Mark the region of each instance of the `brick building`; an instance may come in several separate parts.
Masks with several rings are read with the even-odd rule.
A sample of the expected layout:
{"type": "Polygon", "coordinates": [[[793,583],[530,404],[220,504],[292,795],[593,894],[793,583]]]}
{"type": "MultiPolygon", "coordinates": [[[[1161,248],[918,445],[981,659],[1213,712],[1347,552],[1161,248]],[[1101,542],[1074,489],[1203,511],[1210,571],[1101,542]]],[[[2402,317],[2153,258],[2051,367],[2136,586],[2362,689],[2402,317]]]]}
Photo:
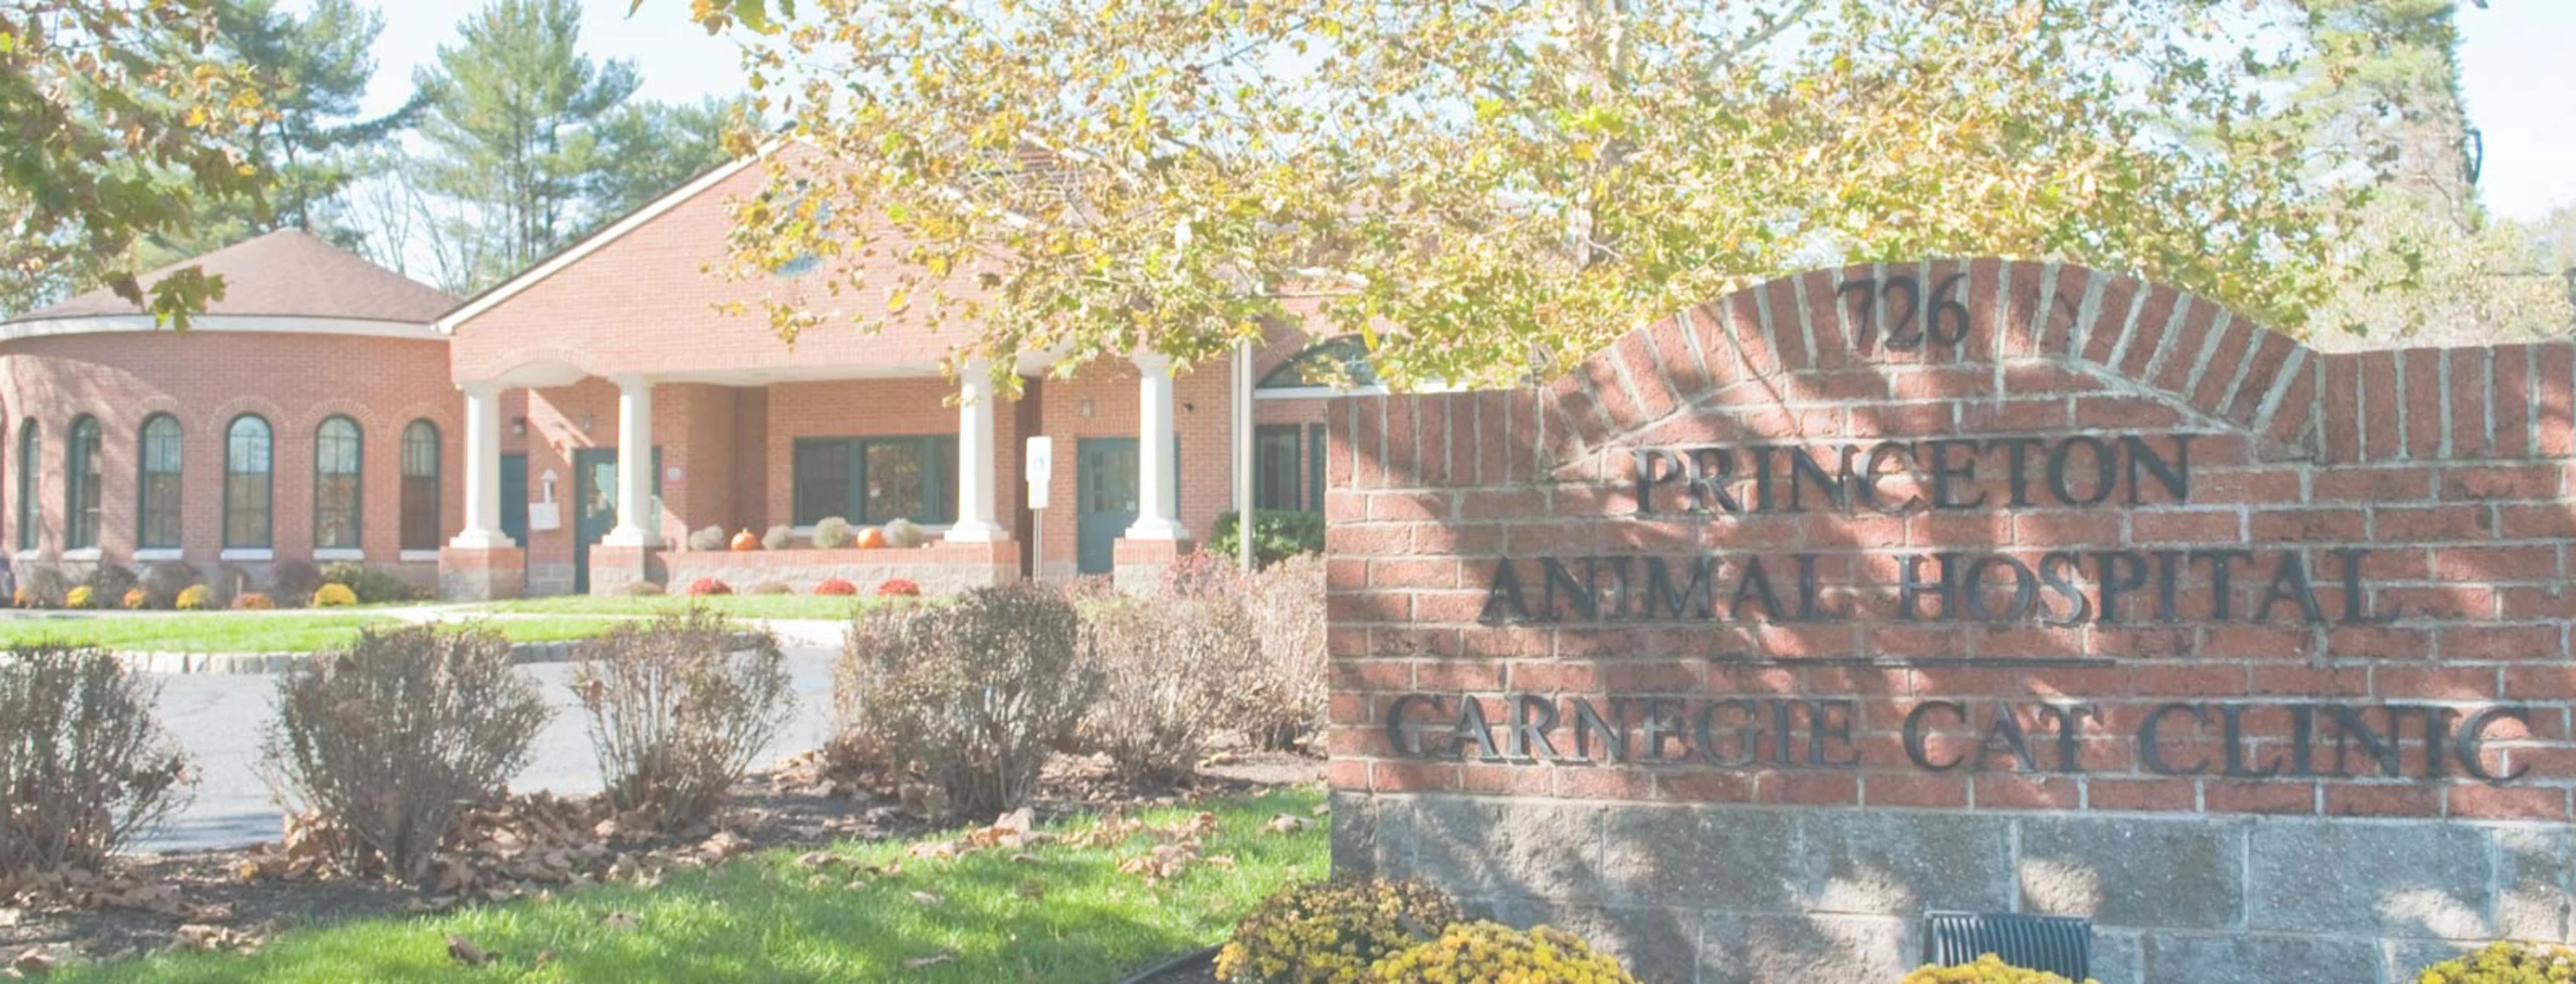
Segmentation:
{"type": "Polygon", "coordinates": [[[0,413],[7,437],[0,528],[17,572],[50,565],[77,579],[98,565],[185,561],[211,577],[228,566],[253,583],[265,583],[272,565],[288,560],[363,561],[427,584],[435,578],[437,549],[463,513],[453,486],[459,400],[447,377],[447,342],[431,325],[456,300],[299,231],[279,231],[188,261],[225,280],[226,292],[184,333],[160,329],[137,306],[102,289],[0,322],[0,413]]]}
{"type": "MultiPolygon", "coordinates": [[[[752,158],[712,171],[440,318],[450,345],[453,382],[465,395],[464,520],[443,561],[444,593],[457,597],[610,592],[641,579],[674,585],[713,575],[740,589],[771,580],[802,592],[827,575],[860,583],[905,576],[934,591],[1017,579],[1147,571],[1203,539],[1232,502],[1237,385],[1229,359],[1177,371],[1159,357],[1096,360],[1059,379],[1048,355],[1026,355],[1015,368],[1026,384],[1017,398],[991,392],[982,363],[949,378],[950,340],[915,327],[865,334],[835,317],[788,345],[756,314],[764,298],[790,298],[840,312],[884,298],[830,290],[815,272],[787,267],[756,283],[707,275],[728,260],[731,203],[760,194],[769,176],[752,158]],[[917,550],[810,550],[803,538],[826,516],[868,526],[908,518],[936,534],[917,550]],[[690,529],[761,530],[795,526],[799,548],[754,554],[683,550],[690,529]],[[1053,441],[1047,509],[1032,511],[1023,458],[1030,436],[1053,441]]],[[[1320,510],[1323,395],[1285,365],[1301,356],[1338,357],[1339,346],[1313,346],[1300,326],[1283,326],[1255,363],[1265,374],[1253,404],[1261,507],[1320,510]]]]}

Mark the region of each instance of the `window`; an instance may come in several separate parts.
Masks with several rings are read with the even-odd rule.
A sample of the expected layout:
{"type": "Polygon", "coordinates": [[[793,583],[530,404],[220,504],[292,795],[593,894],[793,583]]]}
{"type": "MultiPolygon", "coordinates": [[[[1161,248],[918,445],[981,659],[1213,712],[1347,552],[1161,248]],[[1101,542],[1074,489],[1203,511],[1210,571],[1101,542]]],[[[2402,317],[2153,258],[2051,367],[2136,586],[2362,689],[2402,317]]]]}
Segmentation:
{"type": "Polygon", "coordinates": [[[138,545],[142,548],[179,548],[183,537],[181,488],[183,455],[182,430],[175,418],[167,414],[156,414],[146,419],[140,433],[138,545]]]}
{"type": "Polygon", "coordinates": [[[39,429],[34,420],[23,421],[19,449],[17,502],[18,546],[20,550],[37,550],[41,544],[40,472],[41,468],[41,441],[39,429]]]}
{"type": "Polygon", "coordinates": [[[101,446],[100,426],[95,417],[85,415],[75,419],[69,432],[65,494],[67,526],[65,547],[69,550],[95,549],[99,546],[101,446]]]}
{"type": "Polygon", "coordinates": [[[401,442],[400,550],[434,550],[439,545],[441,525],[439,493],[440,453],[439,432],[435,424],[427,420],[415,420],[405,427],[401,442]]]}
{"type": "Polygon", "coordinates": [[[224,548],[265,549],[272,547],[271,507],[273,451],[270,424],[254,414],[235,418],[227,428],[224,499],[224,548]]]}
{"type": "Polygon", "coordinates": [[[362,492],[360,480],[363,453],[361,429],[354,421],[343,415],[326,419],[317,430],[315,442],[314,510],[314,546],[318,549],[356,549],[361,546],[362,492]]]}
{"type": "Polygon", "coordinates": [[[1301,389],[1319,387],[1366,387],[1378,384],[1379,380],[1368,359],[1365,343],[1354,335],[1321,342],[1304,349],[1267,373],[1257,384],[1257,389],[1301,389]]]}
{"type": "Polygon", "coordinates": [[[925,524],[953,522],[955,511],[954,491],[958,465],[958,449],[955,437],[925,436],[888,438],[809,438],[796,440],[794,451],[794,523],[807,526],[825,517],[841,516],[855,523],[877,524],[901,517],[925,524]]]}
{"type": "Polygon", "coordinates": [[[1318,512],[1322,510],[1324,425],[1316,424],[1301,428],[1296,425],[1266,425],[1257,427],[1254,444],[1255,502],[1256,509],[1318,512]]]}

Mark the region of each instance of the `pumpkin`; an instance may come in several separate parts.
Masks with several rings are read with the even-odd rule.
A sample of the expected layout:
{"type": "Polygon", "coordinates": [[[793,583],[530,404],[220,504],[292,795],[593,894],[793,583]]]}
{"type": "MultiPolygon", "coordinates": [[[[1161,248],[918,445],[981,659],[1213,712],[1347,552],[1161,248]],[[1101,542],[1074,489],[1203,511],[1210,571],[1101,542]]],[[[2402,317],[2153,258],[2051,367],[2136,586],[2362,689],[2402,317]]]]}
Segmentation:
{"type": "Polygon", "coordinates": [[[762,550],[761,538],[745,528],[733,536],[730,541],[730,550],[738,552],[762,550]]]}
{"type": "Polygon", "coordinates": [[[860,529],[855,535],[854,544],[858,549],[879,549],[886,546],[886,538],[881,528],[872,526],[860,529]]]}

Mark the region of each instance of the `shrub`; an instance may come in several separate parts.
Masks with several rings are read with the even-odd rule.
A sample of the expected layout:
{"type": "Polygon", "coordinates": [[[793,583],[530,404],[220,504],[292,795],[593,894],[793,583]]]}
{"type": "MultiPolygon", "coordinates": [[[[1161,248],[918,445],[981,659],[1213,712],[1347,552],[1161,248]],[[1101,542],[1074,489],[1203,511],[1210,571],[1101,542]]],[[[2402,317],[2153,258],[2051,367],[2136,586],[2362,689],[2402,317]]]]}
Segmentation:
{"type": "Polygon", "coordinates": [[[725,581],[712,577],[700,577],[688,584],[684,593],[690,596],[717,596],[734,594],[731,588],[725,581]]]}
{"type": "Polygon", "coordinates": [[[231,607],[238,610],[271,610],[277,607],[275,601],[266,594],[255,592],[241,594],[235,598],[231,607]]]}
{"type": "Polygon", "coordinates": [[[140,583],[147,596],[147,607],[165,609],[176,607],[179,596],[186,588],[203,584],[203,577],[200,571],[192,565],[179,561],[156,562],[144,570],[140,583]]]}
{"type": "Polygon", "coordinates": [[[792,587],[782,582],[769,581],[754,585],[748,593],[758,595],[790,595],[794,593],[792,587]]]}
{"type": "Polygon", "coordinates": [[[981,819],[1013,810],[1027,801],[1053,748],[1070,738],[1099,685],[1079,611],[1060,590],[1041,584],[1022,583],[970,590],[950,605],[881,605],[859,613],[835,675],[836,708],[846,728],[834,745],[836,757],[881,747],[898,771],[915,770],[943,796],[948,813],[981,819]]]}
{"type": "Polygon", "coordinates": [[[97,604],[103,606],[113,599],[121,599],[130,591],[139,585],[139,577],[130,569],[116,564],[102,563],[89,576],[85,582],[97,604]]]}
{"type": "MultiPolygon", "coordinates": [[[[1286,510],[1256,510],[1253,524],[1255,564],[1263,567],[1300,554],[1321,554],[1324,547],[1325,520],[1322,513],[1286,510]]],[[[1211,537],[1200,551],[1231,561],[1239,556],[1239,514],[1233,511],[1225,511],[1217,518],[1211,537]]]]}
{"type": "Polygon", "coordinates": [[[617,589],[617,594],[625,596],[660,596],[667,593],[663,584],[651,581],[635,581],[623,585],[617,589]]]}
{"type": "Polygon", "coordinates": [[[824,517],[813,525],[812,542],[815,547],[826,549],[840,549],[850,545],[854,536],[851,526],[845,518],[837,517],[824,517]]]}
{"type": "Polygon", "coordinates": [[[761,539],[763,549],[776,551],[788,549],[793,546],[794,536],[792,527],[785,525],[774,525],[764,532],[761,539]]]}
{"type": "Polygon", "coordinates": [[[342,585],[349,589],[359,603],[376,604],[416,600],[422,594],[414,585],[392,574],[360,563],[343,561],[330,564],[322,569],[322,579],[325,583],[342,585]]]}
{"type": "Polygon", "coordinates": [[[230,608],[238,597],[253,590],[251,586],[254,582],[247,570],[233,564],[227,563],[220,565],[214,575],[208,582],[210,603],[216,608],[230,608]]]}
{"type": "Polygon", "coordinates": [[[204,610],[210,607],[209,590],[206,585],[198,584],[185,587],[175,597],[173,604],[176,609],[190,611],[204,610]]]}
{"type": "Polygon", "coordinates": [[[54,608],[62,606],[72,586],[59,569],[49,565],[35,565],[18,572],[16,590],[13,596],[14,605],[21,608],[54,608]]]}
{"type": "Polygon", "coordinates": [[[149,606],[150,597],[143,587],[138,586],[128,590],[121,599],[122,607],[129,610],[140,610],[149,606]]]}
{"type": "Polygon", "coordinates": [[[1292,556],[1240,580],[1240,601],[1253,624],[1260,657],[1248,662],[1233,688],[1237,700],[1229,715],[1257,744],[1274,749],[1291,747],[1301,737],[1320,733],[1327,716],[1329,672],[1325,633],[1326,627],[1324,561],[1320,555],[1292,556]]]}
{"type": "Polygon", "coordinates": [[[686,537],[686,546],[693,551],[720,551],[728,548],[728,535],[721,525],[711,525],[692,532],[686,537]]]}
{"type": "Polygon", "coordinates": [[[360,601],[357,593],[347,585],[333,582],[326,582],[313,594],[312,603],[315,607],[346,607],[355,605],[360,601]]]}
{"type": "Polygon", "coordinates": [[[98,865],[131,839],[167,817],[180,806],[188,779],[187,759],[152,713],[156,688],[107,652],[97,648],[44,644],[12,646],[0,663],[0,884],[16,873],[98,865]]]}
{"type": "Polygon", "coordinates": [[[854,596],[859,592],[855,585],[844,579],[834,577],[818,582],[812,594],[826,596],[854,596]]]}
{"type": "Polygon", "coordinates": [[[1458,905],[1442,891],[1417,881],[1337,879],[1294,884],[1270,896],[1238,925],[1215,959],[1216,978],[1229,984],[1338,984],[1357,980],[1376,962],[1438,935],[1462,918],[1458,905]]]}
{"type": "Polygon", "coordinates": [[[91,588],[87,584],[71,588],[65,595],[64,607],[80,610],[97,608],[97,600],[91,588]]]}
{"type": "Polygon", "coordinates": [[[271,573],[271,596],[275,601],[290,607],[299,607],[309,604],[314,593],[324,582],[321,570],[311,562],[298,559],[276,562],[271,573]]]}
{"type": "Polygon", "coordinates": [[[575,648],[572,684],[591,720],[589,732],[611,802],[621,811],[649,810],[666,830],[686,827],[710,818],[778,729],[793,699],[783,651],[768,632],[744,633],[714,611],[695,607],[642,624],[627,622],[575,648]]]}
{"type": "Polygon", "coordinates": [[[907,549],[923,546],[928,541],[928,532],[918,524],[906,519],[898,518],[885,523],[883,527],[884,546],[907,549]]]}
{"type": "Polygon", "coordinates": [[[880,597],[916,597],[922,594],[920,587],[913,580],[902,578],[892,578],[880,583],[875,593],[880,597]]]}
{"type": "Polygon", "coordinates": [[[1178,782],[1190,777],[1209,737],[1224,726],[1235,683],[1250,672],[1249,664],[1259,658],[1259,639],[1243,606],[1228,598],[1138,598],[1109,603],[1094,609],[1091,622],[1103,678],[1101,693],[1084,716],[1081,733],[1086,745],[1108,755],[1118,775],[1136,782],[1178,782]]]}
{"type": "Polygon", "coordinates": [[[1454,923],[1436,938],[1380,960],[1371,967],[1367,980],[1376,984],[1410,984],[1421,981],[1441,981],[1456,984],[1637,984],[1637,980],[1614,959],[1594,950],[1580,937],[1542,925],[1524,932],[1492,922],[1454,923]]]}
{"type": "MultiPolygon", "coordinates": [[[[2559,984],[2576,980],[2576,950],[2552,944],[2504,941],[2494,943],[2480,950],[2432,965],[2410,979],[2418,984],[2559,984]]],[[[1910,976],[1907,984],[1915,984],[1910,976]]]]}
{"type": "Polygon", "coordinates": [[[463,809],[498,790],[526,761],[533,742],[551,712],[536,683],[512,667],[512,645],[498,633],[478,626],[448,631],[425,625],[363,630],[349,646],[319,654],[307,668],[287,674],[278,682],[277,713],[264,742],[264,773],[282,801],[298,803],[350,835],[335,845],[339,862],[355,872],[380,872],[404,879],[415,877],[463,809]]]}

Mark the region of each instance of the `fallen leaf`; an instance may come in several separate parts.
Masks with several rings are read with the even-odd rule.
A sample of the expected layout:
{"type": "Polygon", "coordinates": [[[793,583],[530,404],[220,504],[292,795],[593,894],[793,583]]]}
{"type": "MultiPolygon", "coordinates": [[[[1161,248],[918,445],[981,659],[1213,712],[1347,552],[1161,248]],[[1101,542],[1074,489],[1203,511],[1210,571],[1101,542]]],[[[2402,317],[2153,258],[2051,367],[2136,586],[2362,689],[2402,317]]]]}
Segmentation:
{"type": "Polygon", "coordinates": [[[1279,813],[1265,824],[1265,829],[1272,833],[1282,834],[1291,833],[1313,826],[1314,821],[1287,813],[1279,813]]]}
{"type": "Polygon", "coordinates": [[[910,897],[917,903],[925,905],[937,905],[941,900],[941,896],[931,892],[917,890],[909,893],[910,897]]]}
{"type": "Polygon", "coordinates": [[[632,913],[620,910],[607,913],[601,920],[603,927],[613,931],[622,932],[634,930],[637,926],[637,919],[632,913]]]}
{"type": "Polygon", "coordinates": [[[458,962],[470,966],[480,966],[491,962],[498,956],[483,950],[462,936],[450,934],[447,938],[447,949],[450,956],[458,962]]]}
{"type": "Polygon", "coordinates": [[[926,956],[907,958],[902,961],[903,966],[909,969],[917,969],[951,962],[957,958],[957,952],[949,950],[943,950],[937,953],[926,956]]]}

